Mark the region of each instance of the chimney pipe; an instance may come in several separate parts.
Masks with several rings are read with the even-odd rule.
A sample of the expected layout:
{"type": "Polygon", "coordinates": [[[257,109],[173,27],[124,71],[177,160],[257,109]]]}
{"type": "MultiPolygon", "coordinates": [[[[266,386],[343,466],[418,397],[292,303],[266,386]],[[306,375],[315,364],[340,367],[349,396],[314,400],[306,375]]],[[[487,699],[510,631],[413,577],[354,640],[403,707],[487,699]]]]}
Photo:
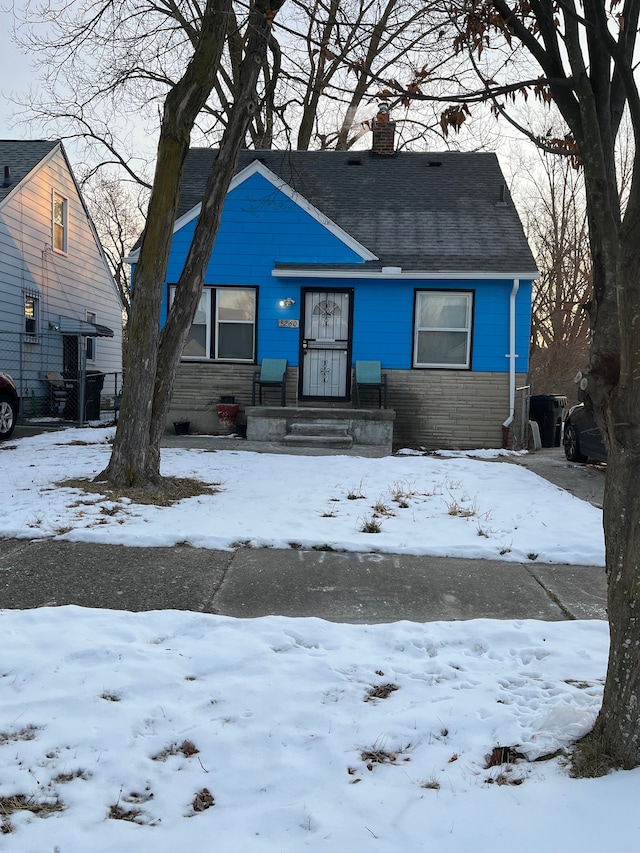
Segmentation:
{"type": "Polygon", "coordinates": [[[11,173],[10,166],[4,166],[4,178],[3,187],[5,188],[11,186],[11,173]]]}
{"type": "Polygon", "coordinates": [[[390,120],[389,111],[389,105],[383,102],[379,104],[378,113],[371,123],[373,135],[372,148],[372,153],[382,155],[391,155],[395,154],[394,143],[395,129],[396,125],[394,121],[390,120]]]}

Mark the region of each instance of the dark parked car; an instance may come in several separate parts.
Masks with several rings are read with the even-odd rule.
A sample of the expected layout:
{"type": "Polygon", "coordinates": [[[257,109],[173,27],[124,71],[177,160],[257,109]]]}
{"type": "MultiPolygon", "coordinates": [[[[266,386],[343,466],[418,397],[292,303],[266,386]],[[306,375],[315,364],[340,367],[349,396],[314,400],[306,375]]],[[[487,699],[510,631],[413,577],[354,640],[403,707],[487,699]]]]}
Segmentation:
{"type": "Polygon", "coordinates": [[[571,408],[564,422],[564,437],[563,442],[565,455],[568,460],[574,462],[585,462],[589,459],[606,462],[607,454],[602,436],[592,417],[582,403],[571,408]]]}
{"type": "Polygon", "coordinates": [[[7,439],[12,435],[17,419],[19,408],[19,398],[15,384],[10,376],[6,373],[0,371],[0,439],[7,439]]]}

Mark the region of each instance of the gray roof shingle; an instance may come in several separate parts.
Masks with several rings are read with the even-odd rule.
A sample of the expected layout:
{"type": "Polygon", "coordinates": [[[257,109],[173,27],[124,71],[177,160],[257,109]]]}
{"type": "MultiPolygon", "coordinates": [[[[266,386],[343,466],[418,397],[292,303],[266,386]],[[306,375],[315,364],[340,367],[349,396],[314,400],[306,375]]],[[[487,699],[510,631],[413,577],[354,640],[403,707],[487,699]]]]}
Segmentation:
{"type": "MultiPolygon", "coordinates": [[[[401,266],[404,271],[506,273],[535,273],[536,265],[495,153],[431,152],[399,152],[392,156],[380,156],[371,152],[243,150],[240,154],[237,170],[241,170],[257,159],[381,260],[373,266],[401,266]]],[[[178,216],[185,214],[200,202],[209,170],[217,152],[212,149],[195,148],[190,151],[185,166],[178,216]]]]}
{"type": "Polygon", "coordinates": [[[0,140],[0,204],[32,170],[43,159],[56,147],[60,144],[58,140],[53,141],[41,140],[0,140]],[[7,166],[9,170],[8,183],[5,179],[7,166]]]}

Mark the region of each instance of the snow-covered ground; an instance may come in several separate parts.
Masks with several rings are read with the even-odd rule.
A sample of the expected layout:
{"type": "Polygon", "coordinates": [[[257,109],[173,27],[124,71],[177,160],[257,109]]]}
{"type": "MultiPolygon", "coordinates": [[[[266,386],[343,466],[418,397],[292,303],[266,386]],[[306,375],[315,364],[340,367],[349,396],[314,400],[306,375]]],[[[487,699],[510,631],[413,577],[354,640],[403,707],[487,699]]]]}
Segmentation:
{"type": "MultiPolygon", "coordinates": [[[[74,429],[15,441],[15,450],[0,447],[0,477],[4,486],[0,498],[0,535],[35,538],[55,536],[69,540],[145,546],[169,546],[179,542],[206,548],[227,548],[240,541],[257,546],[288,547],[292,542],[305,547],[327,544],[343,549],[523,561],[536,554],[539,561],[604,566],[602,512],[520,466],[448,454],[442,457],[407,454],[374,459],[343,456],[312,457],[254,453],[233,449],[233,440],[219,439],[220,451],[172,449],[162,451],[162,474],[196,478],[214,486],[215,494],[192,498],[170,508],[134,505],[125,500],[114,503],[81,491],[53,486],[66,478],[93,478],[109,462],[111,429],[74,429]],[[369,521],[378,521],[380,533],[361,532],[369,521]]],[[[501,451],[484,451],[483,455],[497,457],[501,451]]]]}
{"type": "MultiPolygon", "coordinates": [[[[224,853],[297,853],[301,850],[465,853],[513,847],[524,853],[631,853],[640,848],[639,770],[593,780],[572,780],[562,755],[535,762],[589,730],[599,707],[607,657],[608,627],[600,621],[554,623],[486,620],[358,626],[280,617],[245,620],[182,612],[131,613],[63,607],[0,613],[0,847],[10,853],[40,853],[220,851],[224,853]]],[[[45,537],[159,546],[185,540],[202,547],[226,547],[239,540],[272,545],[333,543],[347,548],[520,559],[535,551],[542,560],[597,564],[602,562],[601,513],[517,466],[469,459],[410,456],[376,459],[258,455],[229,448],[215,453],[173,450],[163,453],[163,472],[219,484],[220,491],[166,509],[115,503],[54,485],[65,477],[91,477],[107,463],[109,431],[74,430],[0,445],[0,536],[45,537]],[[374,517],[376,503],[396,514],[381,514],[381,533],[361,533],[361,519],[374,517]]]]}

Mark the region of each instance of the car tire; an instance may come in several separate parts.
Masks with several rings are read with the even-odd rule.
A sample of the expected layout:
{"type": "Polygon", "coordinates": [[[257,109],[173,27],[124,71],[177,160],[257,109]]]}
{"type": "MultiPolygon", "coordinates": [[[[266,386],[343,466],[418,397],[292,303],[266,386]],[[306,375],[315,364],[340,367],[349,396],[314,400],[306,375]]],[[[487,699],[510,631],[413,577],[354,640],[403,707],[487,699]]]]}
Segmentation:
{"type": "Polygon", "coordinates": [[[588,457],[581,453],[578,434],[576,427],[572,424],[565,425],[564,438],[564,451],[567,460],[572,462],[581,463],[586,462],[588,457]]]}
{"type": "Polygon", "coordinates": [[[6,439],[10,438],[15,428],[17,417],[17,408],[15,403],[10,397],[5,394],[0,394],[0,439],[6,439]]]}

